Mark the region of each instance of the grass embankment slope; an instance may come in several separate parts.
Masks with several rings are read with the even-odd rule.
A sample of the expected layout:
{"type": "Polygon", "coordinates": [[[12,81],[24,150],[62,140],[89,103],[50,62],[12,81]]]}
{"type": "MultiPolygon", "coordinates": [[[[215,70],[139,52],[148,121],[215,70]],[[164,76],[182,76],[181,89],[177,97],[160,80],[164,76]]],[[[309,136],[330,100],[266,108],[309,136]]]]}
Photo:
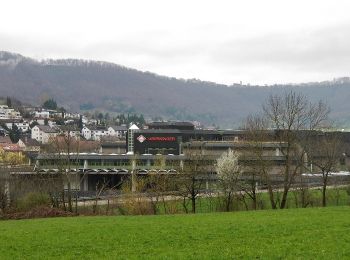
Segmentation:
{"type": "Polygon", "coordinates": [[[0,258],[29,258],[33,259],[48,258],[184,258],[289,258],[327,258],[331,259],[350,258],[350,207],[321,208],[256,211],[245,212],[186,215],[142,216],[114,217],[74,217],[30,220],[0,221],[0,258]]]}

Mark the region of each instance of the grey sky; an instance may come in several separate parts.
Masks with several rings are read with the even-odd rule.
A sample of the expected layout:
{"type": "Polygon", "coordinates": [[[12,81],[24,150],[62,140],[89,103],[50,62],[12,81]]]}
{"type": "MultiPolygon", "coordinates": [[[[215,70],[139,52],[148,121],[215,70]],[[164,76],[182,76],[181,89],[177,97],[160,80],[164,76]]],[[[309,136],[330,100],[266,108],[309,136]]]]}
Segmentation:
{"type": "Polygon", "coordinates": [[[349,75],[350,61],[350,30],[349,1],[280,0],[202,1],[179,0],[175,1],[77,1],[47,1],[41,0],[22,1],[14,0],[5,2],[1,1],[0,29],[0,49],[15,52],[38,59],[49,58],[75,58],[103,60],[146,71],[151,71],[159,74],[184,78],[195,78],[229,84],[236,82],[259,84],[318,81],[349,75]]]}

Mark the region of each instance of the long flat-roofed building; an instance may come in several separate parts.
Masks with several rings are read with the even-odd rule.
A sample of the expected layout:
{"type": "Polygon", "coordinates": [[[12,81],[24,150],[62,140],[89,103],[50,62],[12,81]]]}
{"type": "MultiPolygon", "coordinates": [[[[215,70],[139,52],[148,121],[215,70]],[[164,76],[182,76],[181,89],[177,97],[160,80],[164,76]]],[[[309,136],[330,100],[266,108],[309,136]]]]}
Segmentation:
{"type": "MultiPolygon", "coordinates": [[[[184,166],[185,162],[191,160],[191,151],[195,150],[207,164],[211,164],[210,180],[216,181],[215,164],[217,159],[229,149],[236,151],[241,155],[240,164],[247,166],[259,163],[256,152],[260,152],[259,160],[267,161],[270,166],[269,173],[278,176],[281,172],[286,159],[283,153],[286,143],[274,141],[275,131],[266,131],[267,139],[257,142],[251,141],[245,131],[237,130],[222,130],[172,129],[173,124],[167,125],[163,122],[147,129],[139,129],[135,124],[129,129],[126,142],[121,141],[118,144],[119,150],[106,150],[113,147],[105,147],[103,153],[87,153],[71,154],[69,165],[72,174],[77,176],[75,188],[82,191],[93,191],[100,180],[108,179],[111,186],[115,185],[132,174],[145,175],[150,173],[165,174],[174,174],[184,166]]],[[[38,172],[55,174],[58,170],[58,165],[63,165],[57,161],[66,159],[61,152],[60,156],[53,154],[40,154],[35,160],[35,170],[32,174],[38,172]]],[[[190,127],[186,123],[185,127],[190,127]]]]}

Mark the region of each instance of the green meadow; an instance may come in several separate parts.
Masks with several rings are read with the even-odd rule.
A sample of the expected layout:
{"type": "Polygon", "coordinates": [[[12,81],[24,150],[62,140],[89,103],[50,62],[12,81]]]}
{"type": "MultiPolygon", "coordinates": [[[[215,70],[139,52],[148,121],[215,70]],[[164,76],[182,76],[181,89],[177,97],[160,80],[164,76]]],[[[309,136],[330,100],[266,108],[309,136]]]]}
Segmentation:
{"type": "Polygon", "coordinates": [[[350,259],[350,206],[340,206],[338,207],[250,211],[223,213],[213,213],[178,215],[136,216],[71,217],[23,220],[0,221],[0,259],[46,259],[50,258],[69,259],[98,259],[102,258],[115,259],[152,259],[156,258],[161,259],[167,258],[176,259],[211,259],[234,258],[282,259],[286,258],[313,259],[317,258],[330,259],[350,259]]]}

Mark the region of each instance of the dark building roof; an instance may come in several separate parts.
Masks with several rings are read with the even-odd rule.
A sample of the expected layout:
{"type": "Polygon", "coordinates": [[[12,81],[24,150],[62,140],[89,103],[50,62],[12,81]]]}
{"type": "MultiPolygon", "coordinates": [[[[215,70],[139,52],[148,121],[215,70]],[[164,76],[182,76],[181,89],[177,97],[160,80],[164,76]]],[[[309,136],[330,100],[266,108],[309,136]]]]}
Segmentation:
{"type": "Polygon", "coordinates": [[[20,140],[27,146],[40,146],[40,143],[35,139],[24,137],[26,138],[21,138],[20,140]]]}
{"type": "Polygon", "coordinates": [[[9,136],[0,136],[0,144],[12,144],[12,142],[9,136]]]}
{"type": "Polygon", "coordinates": [[[171,129],[188,130],[194,130],[194,126],[193,123],[189,122],[181,122],[175,121],[172,121],[168,122],[152,122],[146,125],[150,128],[148,129],[171,129]]]}
{"type": "Polygon", "coordinates": [[[91,131],[107,131],[107,127],[98,125],[88,125],[84,127],[88,129],[91,131]]]}
{"type": "Polygon", "coordinates": [[[177,133],[180,134],[184,132],[176,129],[138,129],[140,130],[135,130],[135,133],[148,133],[152,134],[150,133],[163,134],[171,133],[173,134],[177,133]]]}
{"type": "Polygon", "coordinates": [[[80,132],[80,129],[75,125],[61,125],[57,127],[63,131],[67,131],[76,132],[76,131],[80,132]]]}
{"type": "Polygon", "coordinates": [[[101,142],[101,147],[104,148],[117,148],[119,147],[126,148],[126,142],[125,140],[123,141],[107,142],[101,142]]]}
{"type": "Polygon", "coordinates": [[[21,123],[22,119],[1,119],[0,121],[3,123],[21,123]]]}
{"type": "Polygon", "coordinates": [[[193,147],[214,148],[253,148],[259,146],[259,147],[275,149],[273,148],[283,148],[287,147],[287,143],[273,142],[266,142],[255,144],[257,143],[251,142],[235,142],[215,141],[195,141],[191,142],[188,142],[183,144],[184,147],[193,147]]]}
{"type": "Polygon", "coordinates": [[[52,127],[45,125],[37,125],[38,128],[42,131],[46,133],[58,133],[59,131],[60,130],[56,127],[52,127]]]}

